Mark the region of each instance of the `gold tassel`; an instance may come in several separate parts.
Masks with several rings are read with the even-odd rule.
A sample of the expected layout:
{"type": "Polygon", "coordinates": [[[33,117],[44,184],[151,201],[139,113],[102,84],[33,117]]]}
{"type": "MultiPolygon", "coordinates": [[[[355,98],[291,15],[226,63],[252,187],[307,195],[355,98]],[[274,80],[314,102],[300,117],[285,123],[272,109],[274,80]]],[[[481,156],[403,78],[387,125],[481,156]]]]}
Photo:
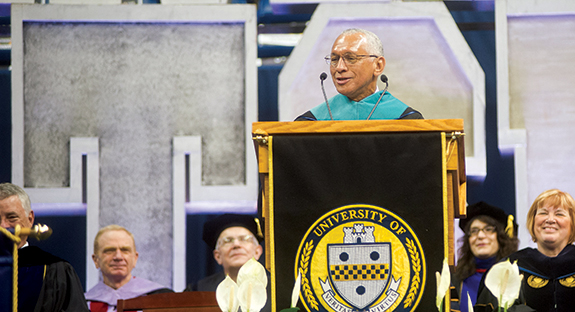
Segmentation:
{"type": "Polygon", "coordinates": [[[254,218],[255,223],[256,221],[257,229],[257,234],[256,234],[259,238],[263,239],[264,237],[262,233],[260,222],[258,218],[254,218]]]}
{"type": "Polygon", "coordinates": [[[513,222],[514,218],[513,215],[510,215],[508,216],[507,225],[505,229],[506,234],[511,238],[515,237],[514,236],[514,227],[513,222]]]}

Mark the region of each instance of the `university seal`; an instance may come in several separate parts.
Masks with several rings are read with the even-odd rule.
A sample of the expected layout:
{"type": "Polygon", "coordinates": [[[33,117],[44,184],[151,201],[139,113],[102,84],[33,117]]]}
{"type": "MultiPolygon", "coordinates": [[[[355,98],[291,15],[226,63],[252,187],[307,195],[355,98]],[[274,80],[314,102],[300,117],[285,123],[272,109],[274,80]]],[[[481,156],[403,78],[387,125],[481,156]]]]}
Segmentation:
{"type": "Polygon", "coordinates": [[[425,259],[419,240],[406,222],[392,212],[380,207],[368,205],[350,205],[335,209],[324,215],[310,227],[300,244],[296,258],[295,272],[302,272],[302,301],[308,311],[331,311],[344,312],[361,311],[372,312],[395,311],[415,311],[424,290],[426,272],[425,259]]]}

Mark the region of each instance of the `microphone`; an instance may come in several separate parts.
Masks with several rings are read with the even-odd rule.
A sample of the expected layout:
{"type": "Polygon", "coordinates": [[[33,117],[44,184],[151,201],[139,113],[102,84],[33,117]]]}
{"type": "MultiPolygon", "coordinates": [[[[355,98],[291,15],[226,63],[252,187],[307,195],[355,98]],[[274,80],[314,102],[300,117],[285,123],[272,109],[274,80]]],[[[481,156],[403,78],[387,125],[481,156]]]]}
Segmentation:
{"type": "Polygon", "coordinates": [[[384,74],[383,73],[380,77],[380,79],[384,84],[385,82],[385,87],[383,92],[382,95],[387,91],[388,87],[388,77],[384,74]]]}
{"type": "Polygon", "coordinates": [[[384,74],[383,73],[380,77],[381,81],[386,84],[386,89],[388,84],[388,79],[386,75],[384,74]]]}
{"type": "Polygon", "coordinates": [[[369,120],[371,116],[377,107],[381,100],[383,96],[386,92],[388,88],[388,79],[386,75],[384,74],[383,74],[380,76],[380,80],[384,83],[385,83],[385,87],[383,91],[375,105],[366,119],[367,120],[369,120]]]}
{"type": "Polygon", "coordinates": [[[333,121],[333,117],[332,114],[325,91],[323,82],[327,79],[327,74],[324,72],[322,72],[320,76],[321,85],[322,93],[323,91],[323,96],[325,100],[331,120],[333,121]]]}

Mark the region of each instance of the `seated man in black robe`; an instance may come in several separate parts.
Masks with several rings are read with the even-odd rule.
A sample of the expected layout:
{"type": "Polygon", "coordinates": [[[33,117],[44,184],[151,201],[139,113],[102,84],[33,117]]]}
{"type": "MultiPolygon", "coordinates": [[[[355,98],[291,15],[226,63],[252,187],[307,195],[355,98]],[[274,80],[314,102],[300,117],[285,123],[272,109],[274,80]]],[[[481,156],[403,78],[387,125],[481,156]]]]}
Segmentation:
{"type": "MultiPolygon", "coordinates": [[[[26,235],[18,245],[18,311],[84,311],[88,312],[88,308],[84,297],[83,290],[80,280],[72,266],[68,262],[28,244],[26,235]]],[[[17,225],[27,228],[31,227],[34,221],[34,213],[31,209],[30,199],[23,189],[10,183],[1,183],[0,188],[0,225],[5,228],[13,228],[17,225]]]]}
{"type": "MultiPolygon", "coordinates": [[[[259,259],[262,254],[263,249],[260,243],[263,239],[263,235],[259,223],[256,218],[248,215],[228,214],[223,214],[205,223],[203,229],[203,239],[213,250],[214,259],[223,267],[223,271],[216,273],[201,280],[194,284],[187,287],[184,291],[216,291],[217,286],[229,275],[231,279],[237,282],[237,276],[240,269],[246,262],[252,258],[259,259]]],[[[270,283],[268,283],[268,300],[265,307],[261,311],[271,311],[269,291],[270,283]]]]}

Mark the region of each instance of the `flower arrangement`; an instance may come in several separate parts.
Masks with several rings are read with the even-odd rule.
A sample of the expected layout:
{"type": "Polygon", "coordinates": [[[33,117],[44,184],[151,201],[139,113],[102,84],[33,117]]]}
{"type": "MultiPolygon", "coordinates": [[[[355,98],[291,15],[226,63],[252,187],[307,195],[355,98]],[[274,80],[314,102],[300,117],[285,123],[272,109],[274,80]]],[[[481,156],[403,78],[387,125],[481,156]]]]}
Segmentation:
{"type": "Polygon", "coordinates": [[[444,308],[443,300],[450,286],[451,278],[447,258],[444,258],[443,264],[441,273],[437,272],[436,273],[437,290],[436,301],[436,305],[439,312],[443,312],[443,306],[444,308]]]}
{"type": "Polygon", "coordinates": [[[256,260],[252,258],[241,267],[238,273],[237,284],[228,276],[219,284],[216,290],[216,298],[220,309],[224,312],[237,312],[240,306],[242,312],[259,312],[265,306],[267,299],[267,294],[266,289],[268,280],[265,268],[256,260]]]}
{"type": "Polygon", "coordinates": [[[279,312],[295,312],[299,310],[298,306],[297,308],[296,306],[298,302],[301,286],[301,279],[302,279],[301,275],[301,271],[299,271],[292,291],[291,302],[290,308],[284,309],[283,309],[279,312]]]}
{"type": "Polygon", "coordinates": [[[508,260],[496,264],[489,270],[485,278],[485,285],[498,300],[499,312],[503,311],[507,312],[507,310],[514,302],[518,298],[523,276],[519,271],[516,260],[513,264],[508,260]]]}

